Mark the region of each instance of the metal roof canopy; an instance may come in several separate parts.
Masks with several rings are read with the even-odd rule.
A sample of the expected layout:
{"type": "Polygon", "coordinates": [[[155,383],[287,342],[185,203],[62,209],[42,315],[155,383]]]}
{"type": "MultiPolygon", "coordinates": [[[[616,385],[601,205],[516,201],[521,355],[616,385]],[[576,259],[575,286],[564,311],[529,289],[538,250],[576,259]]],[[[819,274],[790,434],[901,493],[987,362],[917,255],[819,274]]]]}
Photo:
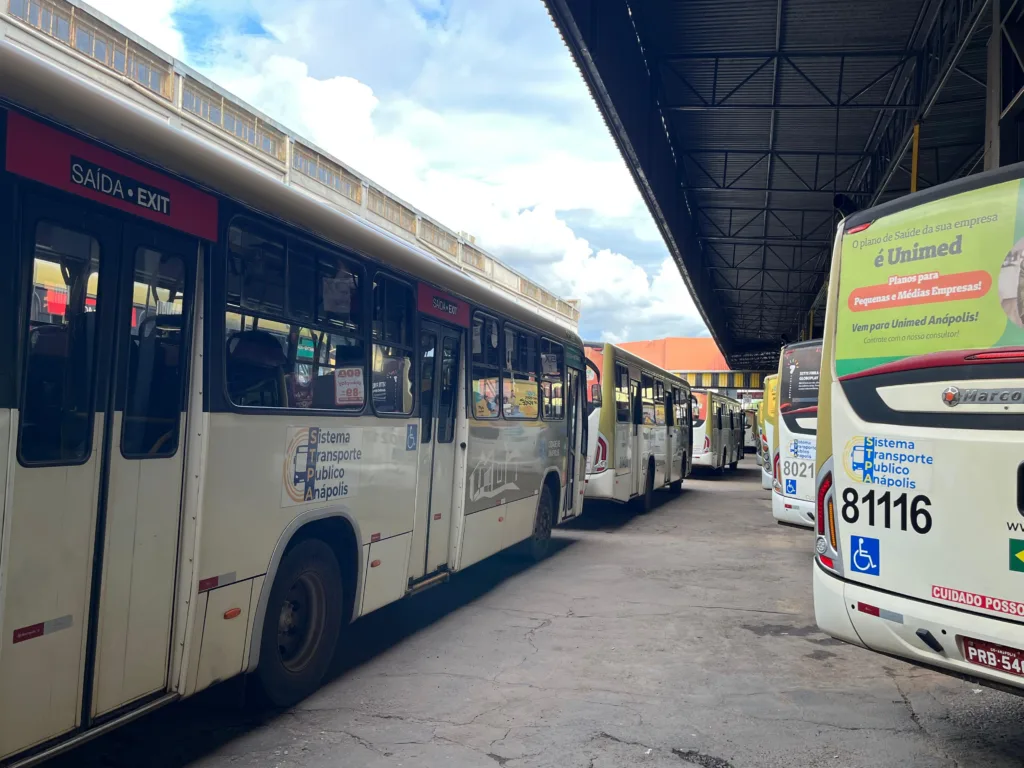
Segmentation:
{"type": "Polygon", "coordinates": [[[710,330],[733,369],[769,369],[776,366],[781,343],[797,339],[827,279],[835,227],[842,215],[909,192],[913,126],[919,122],[918,190],[980,170],[984,158],[987,46],[993,25],[987,0],[687,0],[544,0],[572,52],[710,330]]]}

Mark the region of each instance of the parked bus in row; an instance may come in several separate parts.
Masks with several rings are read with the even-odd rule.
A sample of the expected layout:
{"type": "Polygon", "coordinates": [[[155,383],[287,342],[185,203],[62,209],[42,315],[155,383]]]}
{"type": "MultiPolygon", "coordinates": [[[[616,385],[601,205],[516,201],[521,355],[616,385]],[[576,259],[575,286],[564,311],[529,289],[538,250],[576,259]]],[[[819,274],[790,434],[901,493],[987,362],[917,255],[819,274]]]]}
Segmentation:
{"type": "Polygon", "coordinates": [[[636,500],[646,512],[652,507],[654,490],[667,486],[678,492],[691,466],[690,442],[691,426],[690,387],[686,381],[610,343],[586,342],[584,348],[588,370],[589,447],[587,461],[585,498],[625,502],[636,500]]]}
{"type": "Polygon", "coordinates": [[[773,487],[774,458],[778,449],[778,374],[772,374],[764,379],[764,398],[762,403],[764,426],[761,437],[762,459],[762,468],[761,484],[763,489],[771,491],[773,487]]]}
{"type": "Polygon", "coordinates": [[[757,453],[759,449],[759,432],[758,415],[761,401],[758,400],[743,408],[742,412],[744,421],[744,440],[743,445],[745,453],[757,453]]]}
{"type": "MultiPolygon", "coordinates": [[[[289,706],[318,687],[335,652],[342,626],[515,544],[542,558],[553,526],[581,511],[586,434],[583,348],[578,335],[399,239],[299,190],[181,120],[156,119],[143,94],[127,98],[84,82],[72,53],[29,52],[46,44],[13,25],[0,39],[0,351],[0,462],[7,491],[0,505],[0,763],[39,760],[127,720],[240,673],[254,673],[273,703],[289,706]]],[[[663,439],[660,480],[680,481],[686,463],[672,465],[663,439]]],[[[653,422],[664,422],[664,388],[651,389],[653,422]]],[[[663,380],[679,393],[670,403],[688,402],[679,382],[663,380]]]]}
{"type": "Polygon", "coordinates": [[[787,345],[781,350],[778,379],[778,410],[777,435],[778,447],[773,456],[773,485],[772,502],[773,516],[778,522],[812,528],[814,521],[814,463],[817,427],[818,384],[822,344],[820,339],[787,345]]]}
{"type": "Polygon", "coordinates": [[[755,451],[757,462],[759,467],[763,467],[763,450],[764,432],[765,428],[764,423],[764,400],[761,400],[757,405],[755,416],[757,428],[757,437],[755,451]]]}
{"type": "Polygon", "coordinates": [[[969,176],[859,212],[841,223],[834,245],[823,343],[817,454],[817,540],[813,575],[817,625],[833,637],[960,675],[1024,689],[1024,464],[1024,217],[1024,163],[969,176]]]}
{"type": "Polygon", "coordinates": [[[694,390],[692,408],[694,413],[692,451],[694,465],[700,466],[723,472],[726,467],[735,470],[743,454],[743,415],[739,401],[711,390],[694,390]]]}

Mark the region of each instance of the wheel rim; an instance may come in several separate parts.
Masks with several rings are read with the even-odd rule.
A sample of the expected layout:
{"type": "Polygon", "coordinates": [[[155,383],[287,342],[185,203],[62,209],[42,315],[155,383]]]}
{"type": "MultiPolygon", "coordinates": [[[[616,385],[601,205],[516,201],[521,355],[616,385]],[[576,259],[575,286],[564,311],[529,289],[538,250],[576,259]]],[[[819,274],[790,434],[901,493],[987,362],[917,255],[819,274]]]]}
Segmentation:
{"type": "Polygon", "coordinates": [[[293,673],[301,672],[310,662],[316,652],[323,632],[326,612],[326,602],[324,585],[318,574],[310,571],[299,575],[288,591],[280,606],[278,626],[278,647],[281,661],[286,670],[293,673]]]}

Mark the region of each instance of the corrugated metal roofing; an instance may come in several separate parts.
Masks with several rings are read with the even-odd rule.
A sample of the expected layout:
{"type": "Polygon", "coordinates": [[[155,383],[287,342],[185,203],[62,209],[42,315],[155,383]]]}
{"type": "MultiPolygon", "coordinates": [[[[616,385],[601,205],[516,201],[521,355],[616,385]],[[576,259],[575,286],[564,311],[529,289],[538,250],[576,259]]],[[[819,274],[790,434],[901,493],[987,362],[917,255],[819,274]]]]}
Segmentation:
{"type": "Polygon", "coordinates": [[[714,335],[735,368],[739,355],[776,352],[783,338],[795,339],[827,275],[835,223],[834,195],[843,194],[859,207],[905,193],[909,190],[909,154],[895,167],[899,149],[934,85],[944,83],[920,130],[919,189],[976,170],[984,142],[985,48],[991,27],[984,0],[581,0],[546,0],[619,144],[714,335]],[[665,118],[671,150],[677,187],[652,182],[667,171],[653,164],[651,125],[665,118]],[[675,216],[682,191],[686,215],[675,216]]]}

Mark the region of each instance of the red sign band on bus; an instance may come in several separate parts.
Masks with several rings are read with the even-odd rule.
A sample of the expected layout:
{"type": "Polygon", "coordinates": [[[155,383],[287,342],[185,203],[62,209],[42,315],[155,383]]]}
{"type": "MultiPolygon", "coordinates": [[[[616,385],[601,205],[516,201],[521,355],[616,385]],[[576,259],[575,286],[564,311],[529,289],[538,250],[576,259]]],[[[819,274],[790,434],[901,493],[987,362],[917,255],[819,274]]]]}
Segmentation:
{"type": "Polygon", "coordinates": [[[858,312],[978,298],[984,296],[992,287],[992,278],[989,272],[981,270],[945,275],[934,273],[910,276],[916,279],[905,283],[899,278],[886,284],[862,287],[851,291],[847,305],[851,311],[858,312]]]}
{"type": "Polygon", "coordinates": [[[470,321],[470,311],[468,303],[462,299],[458,299],[446,293],[433,288],[421,282],[418,286],[417,299],[418,310],[422,313],[464,327],[469,327],[470,321]]]}
{"type": "Polygon", "coordinates": [[[217,241],[218,203],[216,198],[181,181],[12,111],[8,113],[6,169],[20,176],[210,241],[217,241]]]}

